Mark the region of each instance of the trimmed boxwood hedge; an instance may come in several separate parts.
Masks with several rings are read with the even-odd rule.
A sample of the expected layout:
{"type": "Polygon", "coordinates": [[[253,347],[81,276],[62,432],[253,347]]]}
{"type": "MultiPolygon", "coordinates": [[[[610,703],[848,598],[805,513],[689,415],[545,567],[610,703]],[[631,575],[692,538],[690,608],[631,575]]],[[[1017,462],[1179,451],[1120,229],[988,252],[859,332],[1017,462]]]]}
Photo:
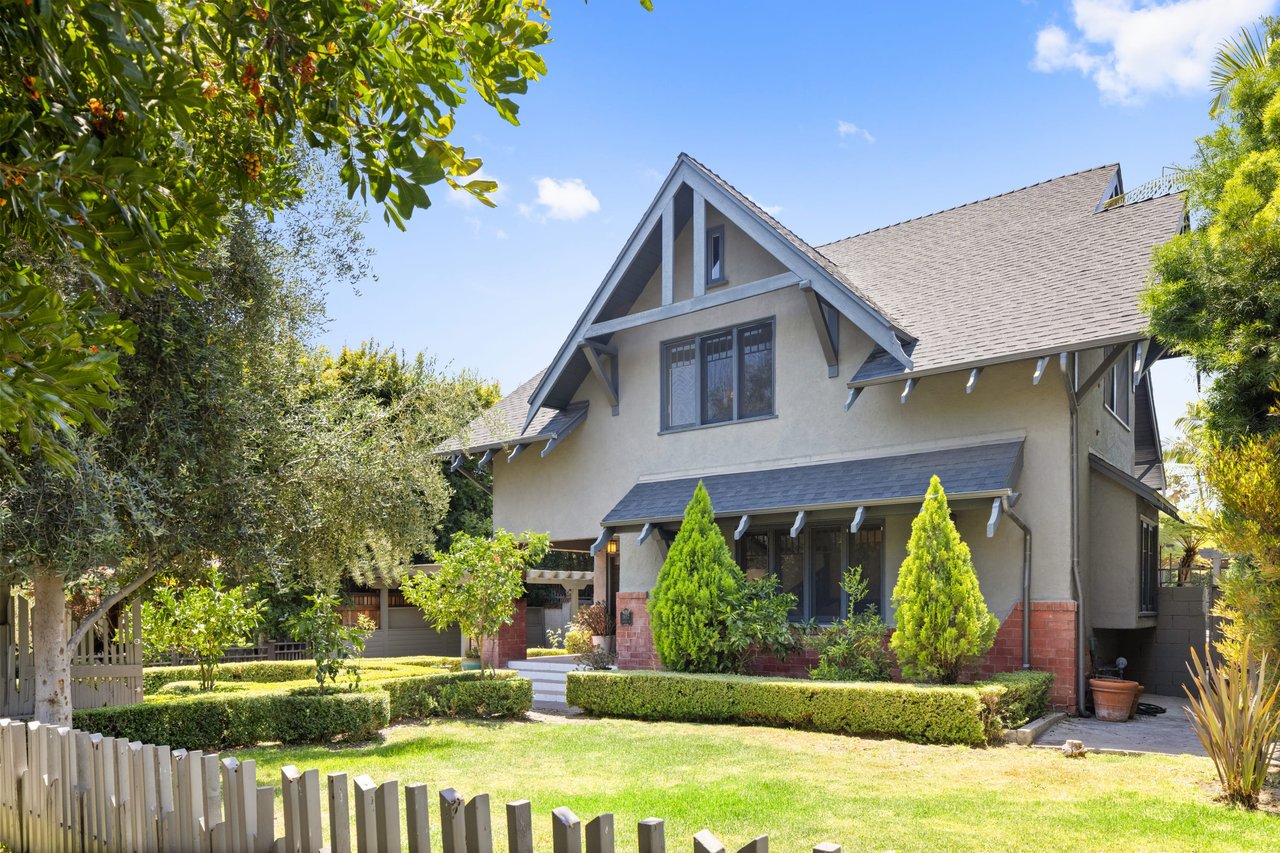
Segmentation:
{"type": "Polygon", "coordinates": [[[1029,706],[1027,695],[1044,680],[1027,678],[1013,685],[987,683],[971,686],[926,686],[878,682],[848,683],[726,675],[698,675],[663,672],[586,671],[568,673],[567,702],[593,714],[655,720],[703,722],[731,722],[800,728],[835,733],[894,737],[924,743],[983,744],[999,733],[1004,717],[1003,702],[1007,696],[1016,696],[1021,710],[1029,706]]]}
{"type": "Polygon", "coordinates": [[[487,677],[476,671],[432,674],[387,680],[377,683],[376,687],[390,694],[390,716],[392,721],[419,719],[435,716],[497,717],[520,717],[532,708],[532,683],[511,671],[498,671],[495,677],[487,677]]]}
{"type": "Polygon", "coordinates": [[[252,689],[253,682],[223,683],[214,693],[191,693],[191,682],[171,682],[156,691],[165,698],[137,705],[77,711],[74,716],[75,727],[108,735],[184,748],[216,750],[272,741],[288,744],[326,742],[338,739],[358,740],[370,738],[391,722],[440,716],[483,717],[520,717],[532,707],[532,684],[512,671],[499,671],[496,678],[485,677],[479,672],[444,672],[375,681],[357,692],[322,692],[315,686],[252,689]]]}
{"type": "MultiPolygon", "coordinates": [[[[256,661],[220,664],[217,671],[217,682],[238,682],[271,683],[314,679],[314,663],[309,660],[293,661],[256,661]]],[[[379,670],[402,670],[408,672],[414,668],[437,667],[455,669],[460,665],[457,658],[423,656],[403,658],[366,658],[360,663],[374,675],[379,670]]],[[[143,678],[144,694],[157,692],[162,686],[175,681],[199,681],[199,669],[194,666],[155,666],[145,668],[143,678]]]]}
{"type": "Polygon", "coordinates": [[[985,700],[992,709],[999,726],[1006,729],[1018,728],[1046,713],[1049,708],[1049,691],[1055,678],[1052,673],[1034,670],[999,673],[975,685],[982,693],[985,700]]]}
{"type": "Polygon", "coordinates": [[[389,723],[390,699],[384,691],[368,690],[356,692],[315,695],[214,693],[162,702],[74,711],[73,725],[81,730],[178,748],[218,750],[270,741],[288,744],[328,742],[338,738],[353,740],[369,739],[389,723]]]}

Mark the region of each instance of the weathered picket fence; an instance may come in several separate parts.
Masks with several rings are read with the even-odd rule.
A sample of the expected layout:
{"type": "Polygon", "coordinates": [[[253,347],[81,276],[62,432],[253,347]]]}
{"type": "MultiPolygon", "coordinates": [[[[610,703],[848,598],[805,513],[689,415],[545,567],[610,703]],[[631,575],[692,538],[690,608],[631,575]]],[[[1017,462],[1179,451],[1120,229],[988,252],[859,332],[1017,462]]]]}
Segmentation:
{"type": "MultiPolygon", "coordinates": [[[[400,853],[402,849],[400,785],[394,780],[378,784],[365,774],[348,781],[347,773],[329,773],[323,787],[317,770],[299,771],[291,765],[282,769],[283,836],[277,836],[274,786],[258,786],[254,761],[127,741],[68,728],[4,719],[0,721],[0,841],[19,853],[319,853],[400,853]],[[322,833],[322,795],[328,798],[328,844],[322,833]]],[[[494,853],[489,796],[480,793],[467,800],[450,788],[438,792],[439,849],[446,853],[494,853]]],[[[555,808],[551,816],[554,853],[614,853],[615,846],[614,816],[604,813],[584,824],[567,807],[555,808]]],[[[404,834],[409,853],[432,852],[429,788],[424,784],[410,784],[403,791],[404,834]]],[[[532,808],[528,800],[506,803],[505,814],[509,853],[534,853],[532,808]]],[[[652,817],[637,823],[637,842],[639,853],[666,853],[664,821],[652,817]]],[[[725,847],[705,829],[693,837],[694,853],[725,853],[725,847]]],[[[740,849],[739,853],[768,853],[768,838],[761,836],[740,849]]],[[[838,844],[814,846],[814,853],[840,853],[838,844]]]]}
{"type": "MultiPolygon", "coordinates": [[[[71,696],[74,708],[89,708],[133,704],[142,701],[143,660],[141,638],[141,599],[135,599],[132,603],[121,605],[99,621],[77,644],[70,654],[71,696]]],[[[13,593],[9,585],[0,585],[0,715],[13,717],[30,716],[34,713],[35,687],[30,605],[25,597],[13,593]]],[[[68,638],[77,625],[68,619],[68,638]]]]}

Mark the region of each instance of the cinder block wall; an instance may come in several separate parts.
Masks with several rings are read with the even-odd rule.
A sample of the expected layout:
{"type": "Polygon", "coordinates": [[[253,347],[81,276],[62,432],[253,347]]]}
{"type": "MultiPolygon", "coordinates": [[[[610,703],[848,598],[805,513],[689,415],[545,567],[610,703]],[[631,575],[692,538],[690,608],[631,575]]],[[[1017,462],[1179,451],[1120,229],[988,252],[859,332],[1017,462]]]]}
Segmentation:
{"type": "Polygon", "coordinates": [[[1158,594],[1158,609],[1157,624],[1147,660],[1142,672],[1134,672],[1131,676],[1143,681],[1147,692],[1173,696],[1184,696],[1183,685],[1191,686],[1187,666],[1190,656],[1190,649],[1194,646],[1203,658],[1206,646],[1209,626],[1207,590],[1199,586],[1179,587],[1161,587],[1158,594]]]}

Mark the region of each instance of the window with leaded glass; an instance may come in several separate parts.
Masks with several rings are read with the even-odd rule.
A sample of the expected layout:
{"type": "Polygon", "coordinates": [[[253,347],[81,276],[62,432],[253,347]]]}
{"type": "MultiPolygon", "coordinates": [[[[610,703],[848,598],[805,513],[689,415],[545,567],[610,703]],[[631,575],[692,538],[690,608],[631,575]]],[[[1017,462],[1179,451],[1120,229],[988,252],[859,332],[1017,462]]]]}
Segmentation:
{"type": "Polygon", "coordinates": [[[685,340],[665,343],[663,349],[662,429],[668,430],[772,416],[774,411],[774,326],[771,320],[709,333],[685,340]]]}

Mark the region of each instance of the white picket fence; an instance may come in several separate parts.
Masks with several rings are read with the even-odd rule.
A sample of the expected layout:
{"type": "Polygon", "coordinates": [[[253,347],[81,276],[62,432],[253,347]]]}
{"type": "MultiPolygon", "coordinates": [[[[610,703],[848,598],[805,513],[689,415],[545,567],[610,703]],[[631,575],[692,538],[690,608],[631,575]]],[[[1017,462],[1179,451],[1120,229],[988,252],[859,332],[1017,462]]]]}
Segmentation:
{"type": "MultiPolygon", "coordinates": [[[[400,785],[394,780],[377,784],[367,775],[356,776],[348,785],[347,773],[329,773],[323,787],[317,769],[300,772],[292,765],[282,768],[283,836],[276,836],[275,787],[257,785],[255,762],[112,738],[63,727],[0,719],[0,841],[19,853],[308,853],[400,853],[404,835],[409,853],[432,852],[429,790],[425,784],[404,785],[402,834],[400,785]],[[328,843],[323,839],[321,797],[328,794],[328,843]]],[[[439,849],[446,853],[494,853],[489,797],[483,793],[466,800],[451,788],[438,792],[439,849]]],[[[615,853],[614,815],[605,813],[584,824],[566,807],[552,810],[553,853],[615,853]]],[[[506,803],[505,812],[509,853],[533,853],[532,808],[528,800],[506,803]]],[[[664,821],[652,817],[637,823],[636,837],[639,853],[666,853],[664,821]]],[[[694,853],[725,853],[725,847],[707,830],[693,836],[694,853]]],[[[761,836],[740,849],[739,853],[768,853],[768,837],[761,836]]],[[[813,853],[841,853],[838,844],[819,844],[813,853]]]]}

